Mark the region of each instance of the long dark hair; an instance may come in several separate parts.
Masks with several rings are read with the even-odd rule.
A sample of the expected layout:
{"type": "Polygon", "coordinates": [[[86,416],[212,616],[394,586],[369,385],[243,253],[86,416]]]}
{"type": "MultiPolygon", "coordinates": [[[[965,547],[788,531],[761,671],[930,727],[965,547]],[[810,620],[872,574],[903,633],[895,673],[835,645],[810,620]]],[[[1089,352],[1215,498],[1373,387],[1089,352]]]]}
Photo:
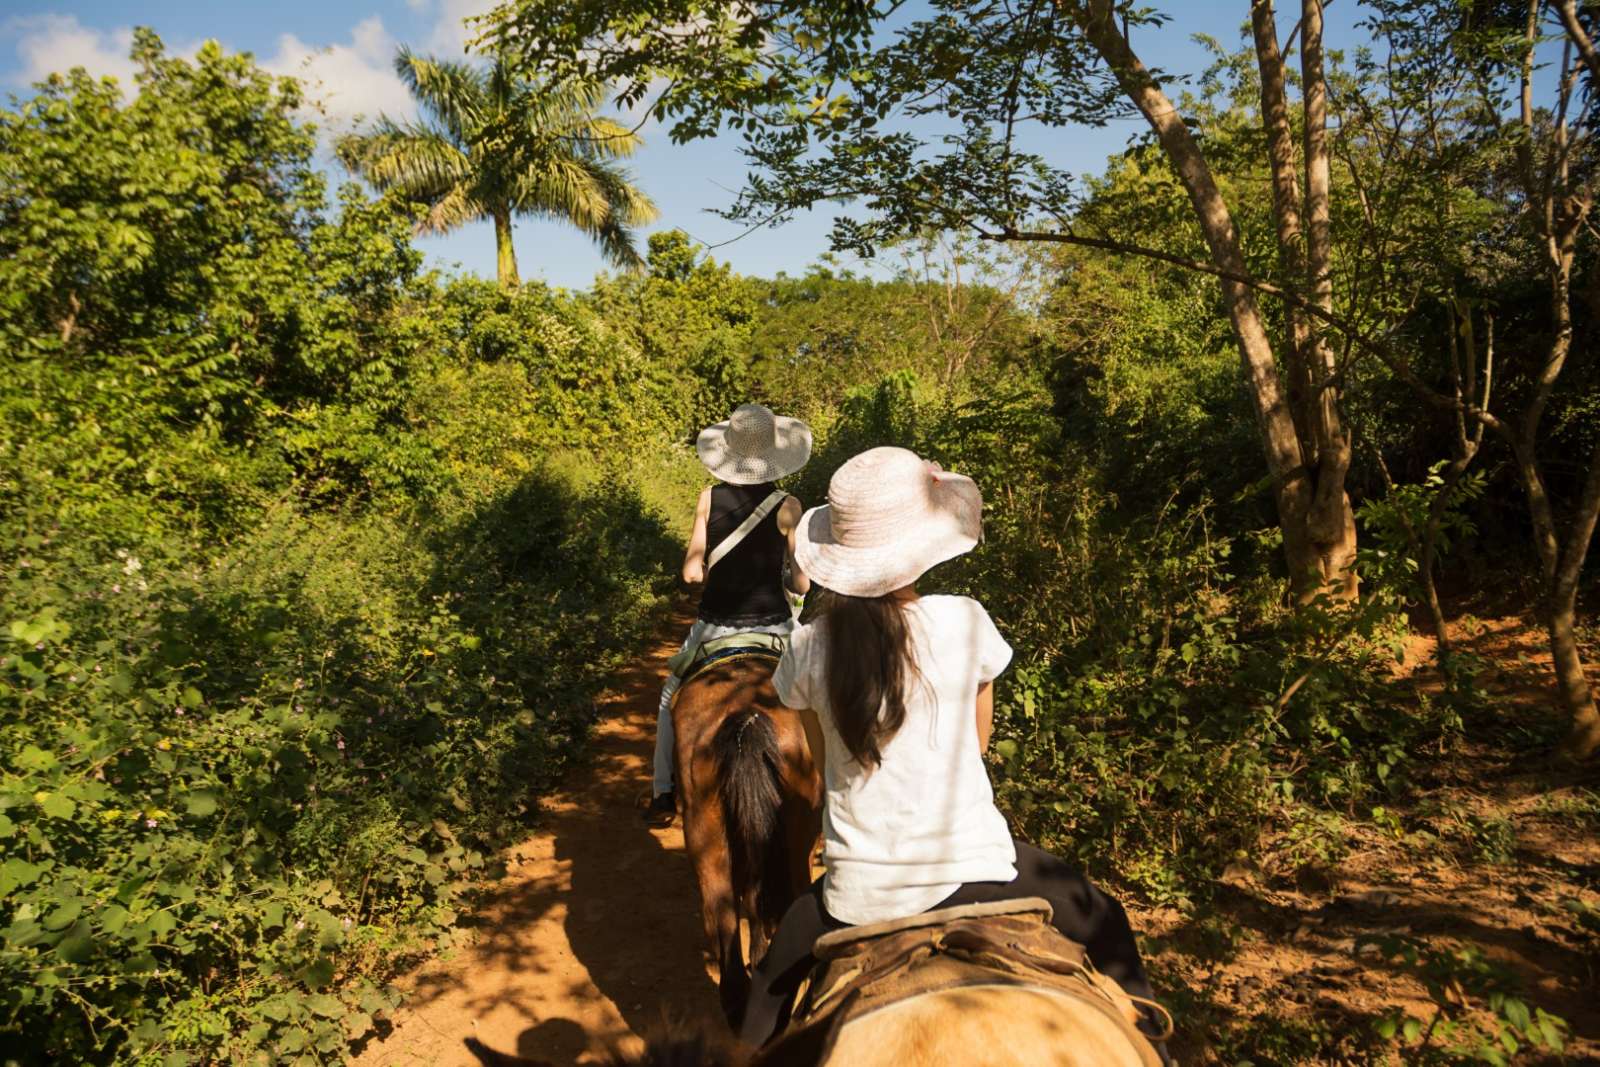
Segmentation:
{"type": "Polygon", "coordinates": [[[909,600],[893,593],[877,597],[855,597],[828,591],[823,601],[828,703],[834,725],[850,755],[869,771],[881,763],[882,749],[905,723],[907,686],[920,679],[906,609],[909,600]]]}

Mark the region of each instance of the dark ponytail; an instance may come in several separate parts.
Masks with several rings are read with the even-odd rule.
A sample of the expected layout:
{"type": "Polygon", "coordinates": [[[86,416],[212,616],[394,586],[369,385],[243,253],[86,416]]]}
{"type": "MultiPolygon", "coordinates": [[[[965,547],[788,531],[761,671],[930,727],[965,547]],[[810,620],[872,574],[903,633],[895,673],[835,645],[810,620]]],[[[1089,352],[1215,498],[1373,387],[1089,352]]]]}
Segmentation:
{"type": "Polygon", "coordinates": [[[835,727],[850,755],[869,771],[881,764],[882,749],[904,724],[906,713],[905,697],[909,684],[919,676],[906,609],[907,599],[893,594],[871,598],[849,596],[827,591],[823,600],[828,702],[835,727]]]}

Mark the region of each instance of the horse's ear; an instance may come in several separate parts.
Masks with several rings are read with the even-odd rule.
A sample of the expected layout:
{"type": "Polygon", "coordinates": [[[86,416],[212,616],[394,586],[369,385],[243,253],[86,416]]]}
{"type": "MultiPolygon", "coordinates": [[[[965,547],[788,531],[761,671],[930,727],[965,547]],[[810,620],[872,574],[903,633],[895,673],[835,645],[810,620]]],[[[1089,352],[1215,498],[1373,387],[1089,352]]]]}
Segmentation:
{"type": "Polygon", "coordinates": [[[530,1059],[497,1051],[489,1047],[474,1037],[464,1038],[465,1047],[486,1067],[555,1067],[548,1061],[530,1059]]]}

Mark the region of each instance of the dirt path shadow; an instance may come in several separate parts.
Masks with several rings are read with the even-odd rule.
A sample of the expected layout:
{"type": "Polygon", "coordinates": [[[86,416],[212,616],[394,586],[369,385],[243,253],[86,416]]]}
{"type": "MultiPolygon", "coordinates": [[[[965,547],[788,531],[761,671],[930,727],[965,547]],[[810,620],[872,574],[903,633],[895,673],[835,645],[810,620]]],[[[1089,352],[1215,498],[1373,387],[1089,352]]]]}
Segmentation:
{"type": "Polygon", "coordinates": [[[508,875],[493,888],[476,915],[477,940],[449,959],[431,962],[404,983],[410,995],[384,1040],[370,1044],[354,1062],[365,1067],[418,1064],[476,1065],[461,1042],[472,1035],[495,1049],[565,1065],[589,1063],[611,1046],[634,1047],[640,1034],[658,1032],[667,1021],[722,1028],[715,987],[704,961],[697,897],[680,830],[652,831],[641,821],[636,803],[648,787],[657,697],[666,662],[692,620],[685,613],[669,619],[656,646],[618,676],[603,699],[590,762],[541,806],[546,816],[539,832],[507,852],[508,875]]]}

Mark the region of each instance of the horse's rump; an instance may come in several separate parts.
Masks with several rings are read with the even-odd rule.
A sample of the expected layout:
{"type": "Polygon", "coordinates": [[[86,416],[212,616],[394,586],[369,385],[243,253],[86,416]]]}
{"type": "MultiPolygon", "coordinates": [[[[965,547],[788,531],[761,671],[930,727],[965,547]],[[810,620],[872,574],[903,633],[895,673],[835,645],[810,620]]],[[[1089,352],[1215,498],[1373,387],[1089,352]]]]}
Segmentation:
{"type": "Polygon", "coordinates": [[[1112,1067],[1160,1067],[1160,1056],[1137,1028],[1139,1009],[1117,984],[1094,970],[1082,948],[1049,926],[1049,905],[1041,899],[953,908],[878,927],[839,931],[818,941],[819,961],[788,1032],[759,1063],[806,1062],[895,1067],[948,1062],[980,1064],[1103,1064],[1112,1067]],[[784,1048],[808,1050],[804,1059],[783,1054],[784,1048]]]}
{"type": "Polygon", "coordinates": [[[672,710],[676,739],[675,759],[686,846],[696,870],[708,943],[719,966],[722,1005],[731,1020],[741,1011],[749,983],[739,928],[748,924],[752,959],[758,957],[770,932],[791,902],[810,883],[809,854],[818,833],[821,786],[797,713],[782,706],[770,682],[776,660],[768,652],[719,658],[680,686],[672,710]]]}

